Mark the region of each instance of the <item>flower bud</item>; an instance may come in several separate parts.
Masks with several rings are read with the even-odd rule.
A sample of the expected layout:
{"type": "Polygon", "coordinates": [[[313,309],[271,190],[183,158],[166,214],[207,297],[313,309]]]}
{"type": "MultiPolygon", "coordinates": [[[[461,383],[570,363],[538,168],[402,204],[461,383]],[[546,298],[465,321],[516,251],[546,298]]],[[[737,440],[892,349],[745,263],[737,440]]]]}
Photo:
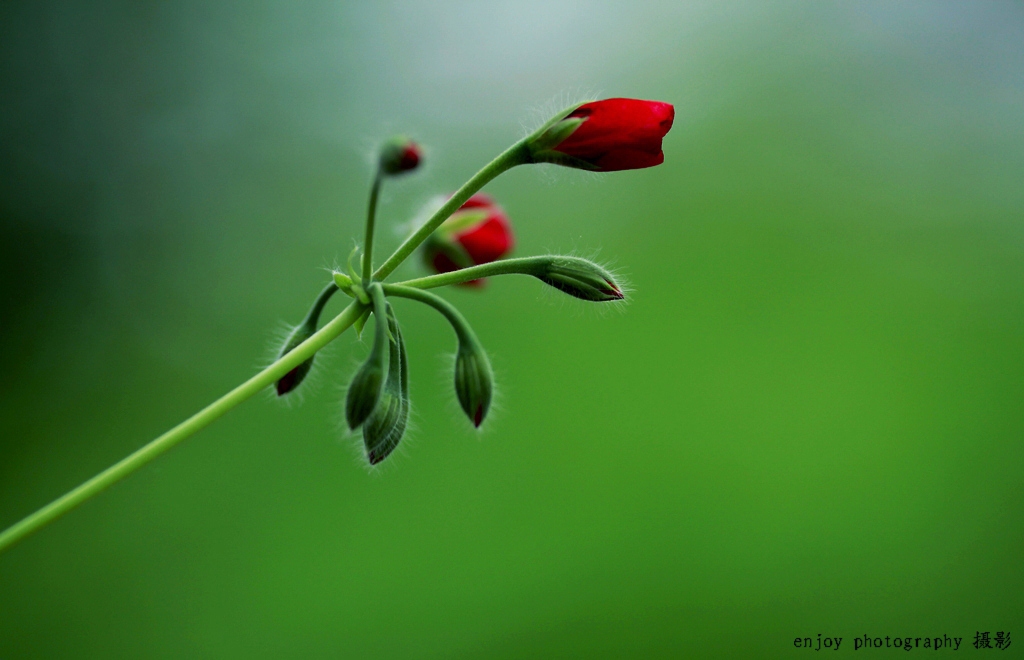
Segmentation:
{"type": "Polygon", "coordinates": [[[565,257],[559,256],[546,258],[540,262],[532,274],[544,282],[574,297],[584,300],[595,302],[615,301],[624,299],[624,295],[611,274],[600,266],[588,260],[576,257],[565,257]]]}
{"type": "MultiPolygon", "coordinates": [[[[276,384],[276,391],[278,396],[282,396],[292,391],[299,386],[311,369],[313,362],[312,356],[292,369],[279,379],[276,384]]],[[[279,359],[310,337],[315,333],[316,328],[304,323],[295,327],[287,339],[278,356],[279,359]]]]}
{"type": "MultiPolygon", "coordinates": [[[[318,297],[302,323],[295,327],[289,335],[278,355],[278,360],[316,333],[319,317],[324,307],[337,288],[333,283],[325,288],[318,297]]],[[[284,375],[276,382],[276,391],[279,397],[287,394],[299,386],[311,369],[314,357],[311,356],[284,375]]]]}
{"type": "Polygon", "coordinates": [[[669,103],[622,98],[613,98],[582,104],[561,118],[550,122],[529,140],[528,147],[534,162],[545,162],[594,171],[615,171],[650,167],[663,163],[662,140],[672,126],[674,118],[674,107],[669,103]]]}
{"type": "Polygon", "coordinates": [[[388,374],[381,397],[373,412],[363,425],[364,444],[370,464],[375,465],[382,461],[396,448],[403,436],[407,426],[409,413],[408,394],[408,368],[404,341],[390,305],[388,305],[388,323],[390,332],[389,345],[389,365],[388,374]]]}
{"type": "MultiPolygon", "coordinates": [[[[508,218],[502,209],[487,195],[479,193],[469,199],[432,234],[425,244],[423,255],[428,267],[438,273],[449,272],[471,266],[493,262],[507,255],[514,247],[514,239],[508,218]]],[[[483,280],[474,280],[463,284],[470,286],[482,286],[483,280]]]]}
{"type": "Polygon", "coordinates": [[[383,173],[393,176],[414,170],[418,167],[422,157],[421,149],[417,143],[403,136],[397,136],[392,138],[382,146],[380,154],[380,168],[383,173]]]}
{"type": "Polygon", "coordinates": [[[385,365],[371,354],[370,358],[364,363],[351,382],[346,397],[346,419],[350,429],[356,429],[365,422],[377,405],[381,395],[385,374],[385,365]]]}
{"type": "Polygon", "coordinates": [[[485,352],[474,342],[460,341],[456,359],[454,380],[457,397],[463,410],[475,426],[479,427],[485,418],[489,409],[493,390],[493,375],[490,364],[485,352]]]}
{"type": "Polygon", "coordinates": [[[389,360],[389,343],[384,298],[379,285],[375,283],[370,288],[375,320],[375,330],[374,341],[368,358],[354,376],[350,384],[346,397],[346,418],[349,428],[354,430],[364,423],[374,410],[380,400],[389,360]]]}

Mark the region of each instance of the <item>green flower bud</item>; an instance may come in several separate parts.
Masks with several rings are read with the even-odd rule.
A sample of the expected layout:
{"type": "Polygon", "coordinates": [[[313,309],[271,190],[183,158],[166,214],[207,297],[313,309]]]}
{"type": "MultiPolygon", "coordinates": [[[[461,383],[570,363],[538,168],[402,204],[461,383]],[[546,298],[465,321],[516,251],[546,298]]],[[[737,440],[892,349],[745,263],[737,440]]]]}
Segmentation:
{"type": "MultiPolygon", "coordinates": [[[[313,362],[312,356],[292,369],[278,380],[276,384],[276,390],[278,397],[289,393],[299,386],[311,369],[313,362]]],[[[279,359],[310,337],[315,333],[316,328],[304,323],[295,327],[287,339],[278,356],[279,359]]]]}
{"type": "Polygon", "coordinates": [[[621,289],[616,283],[612,274],[591,261],[575,257],[563,257],[559,256],[540,260],[532,273],[538,279],[574,297],[587,301],[600,302],[621,300],[625,297],[621,289]]]}
{"type": "Polygon", "coordinates": [[[403,136],[397,136],[392,138],[382,146],[380,154],[380,168],[383,173],[393,176],[417,169],[422,158],[422,153],[418,144],[403,136]]]}
{"type": "Polygon", "coordinates": [[[370,358],[364,363],[351,382],[348,391],[346,399],[346,419],[350,429],[355,429],[362,425],[376,407],[380,398],[385,375],[385,365],[371,354],[370,358]]]}
{"type": "Polygon", "coordinates": [[[408,394],[408,369],[404,341],[392,308],[388,305],[388,324],[390,332],[389,345],[389,365],[388,374],[380,400],[370,417],[363,425],[364,444],[369,462],[374,466],[382,461],[396,448],[403,436],[407,426],[409,413],[408,394]]]}
{"type": "Polygon", "coordinates": [[[455,374],[454,378],[456,394],[463,410],[475,426],[479,427],[487,415],[491,401],[493,390],[493,375],[489,361],[485,353],[476,342],[460,340],[455,366],[455,374]]]}
{"type": "MultiPolygon", "coordinates": [[[[330,284],[320,294],[303,322],[294,328],[289,335],[278,355],[278,360],[312,336],[316,331],[319,318],[324,307],[337,288],[334,284],[330,284]]],[[[278,380],[276,384],[276,389],[278,396],[282,396],[292,391],[300,385],[311,369],[314,357],[312,356],[291,370],[278,380]]]]}
{"type": "Polygon", "coordinates": [[[445,300],[429,292],[408,286],[383,284],[383,288],[392,296],[404,297],[422,302],[433,307],[447,319],[455,332],[459,342],[455,365],[454,382],[457,397],[462,408],[473,424],[478,428],[488,414],[493,392],[493,374],[486,354],[481,347],[473,331],[457,309],[445,300]]]}
{"type": "Polygon", "coordinates": [[[351,382],[346,397],[346,418],[349,428],[354,430],[363,424],[375,409],[380,400],[389,360],[389,345],[384,296],[378,284],[374,283],[368,288],[373,304],[373,310],[376,318],[374,340],[370,354],[351,382]]]}

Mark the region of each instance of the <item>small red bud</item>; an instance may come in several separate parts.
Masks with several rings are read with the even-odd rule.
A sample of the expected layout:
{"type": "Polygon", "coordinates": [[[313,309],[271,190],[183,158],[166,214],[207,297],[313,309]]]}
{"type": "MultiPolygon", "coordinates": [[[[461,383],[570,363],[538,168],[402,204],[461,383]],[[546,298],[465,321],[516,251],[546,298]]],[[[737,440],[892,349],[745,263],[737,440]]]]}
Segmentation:
{"type": "Polygon", "coordinates": [[[403,136],[397,136],[388,141],[381,149],[380,160],[381,171],[388,175],[396,175],[411,171],[417,168],[422,158],[421,150],[418,144],[403,136]]]}
{"type": "MultiPolygon", "coordinates": [[[[441,225],[425,246],[424,256],[428,266],[438,273],[451,272],[465,267],[493,262],[507,255],[514,246],[514,238],[508,218],[503,210],[490,196],[478,193],[465,202],[458,210],[441,225]]],[[[472,287],[482,286],[484,280],[474,280],[463,284],[472,287]]]]}

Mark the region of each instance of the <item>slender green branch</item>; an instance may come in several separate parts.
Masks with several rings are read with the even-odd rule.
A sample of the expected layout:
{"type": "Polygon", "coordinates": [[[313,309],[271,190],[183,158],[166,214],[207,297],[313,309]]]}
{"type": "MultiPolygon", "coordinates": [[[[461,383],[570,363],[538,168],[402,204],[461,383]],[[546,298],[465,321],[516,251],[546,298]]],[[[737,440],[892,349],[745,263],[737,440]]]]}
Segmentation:
{"type": "Polygon", "coordinates": [[[420,289],[392,284],[381,284],[384,294],[389,296],[400,297],[415,300],[429,305],[446,317],[456,333],[460,342],[477,347],[479,343],[468,323],[458,310],[451,303],[436,295],[420,289]]]}
{"type": "Polygon", "coordinates": [[[200,430],[255,394],[273,383],[343,333],[363,313],[363,306],[354,301],[334,319],[296,348],[251,378],[205,408],[114,465],[0,533],[0,552],[114,484],[200,430]]]}
{"type": "Polygon", "coordinates": [[[375,280],[383,280],[401,264],[445,220],[474,194],[499,175],[517,165],[531,162],[531,157],[527,142],[529,138],[524,138],[510,147],[480,170],[450,197],[440,209],[422,226],[401,244],[397,250],[388,258],[374,274],[375,280]]]}
{"type": "Polygon", "coordinates": [[[365,284],[369,284],[373,270],[373,244],[375,224],[376,209],[383,176],[379,164],[372,185],[369,201],[365,233],[364,247],[362,259],[362,276],[365,284]]]}
{"type": "Polygon", "coordinates": [[[427,289],[463,283],[487,277],[508,274],[536,275],[540,268],[552,260],[551,256],[537,256],[531,257],[505,259],[444,273],[403,281],[395,284],[420,289],[427,289]]]}

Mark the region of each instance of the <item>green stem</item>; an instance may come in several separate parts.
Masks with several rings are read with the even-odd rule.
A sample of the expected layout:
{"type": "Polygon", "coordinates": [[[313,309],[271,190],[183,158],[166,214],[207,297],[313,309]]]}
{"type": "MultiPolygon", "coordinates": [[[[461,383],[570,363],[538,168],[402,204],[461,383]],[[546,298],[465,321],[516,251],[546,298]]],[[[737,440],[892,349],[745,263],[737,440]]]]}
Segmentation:
{"type": "Polygon", "coordinates": [[[378,165],[372,185],[368,208],[364,245],[364,251],[362,261],[362,274],[364,286],[370,283],[373,270],[373,245],[376,210],[381,184],[383,179],[381,169],[378,165]]]}
{"type": "Polygon", "coordinates": [[[334,293],[339,290],[338,286],[333,282],[325,287],[318,296],[301,325],[308,325],[314,328],[317,323],[324,308],[334,293]]]}
{"type": "Polygon", "coordinates": [[[394,284],[381,284],[384,294],[389,296],[400,297],[415,300],[429,305],[445,316],[453,328],[460,342],[470,346],[479,346],[479,342],[468,323],[458,310],[449,302],[436,295],[420,289],[394,284]]]}
{"type": "Polygon", "coordinates": [[[354,301],[335,318],[307,340],[263,370],[202,410],[114,465],[0,533],[0,552],[106,489],[200,430],[255,394],[276,381],[340,335],[359,317],[364,307],[354,301]]]}
{"type": "Polygon", "coordinates": [[[388,258],[374,274],[375,280],[383,280],[399,266],[442,223],[474,194],[499,175],[517,165],[532,162],[528,144],[529,138],[524,138],[510,147],[480,170],[450,197],[440,209],[422,226],[401,244],[397,250],[388,258]]]}
{"type": "Polygon", "coordinates": [[[537,256],[531,257],[506,259],[435,275],[413,279],[396,283],[398,285],[420,289],[427,289],[463,283],[482,278],[506,274],[514,274],[535,275],[546,264],[553,259],[549,256],[537,256]]]}

